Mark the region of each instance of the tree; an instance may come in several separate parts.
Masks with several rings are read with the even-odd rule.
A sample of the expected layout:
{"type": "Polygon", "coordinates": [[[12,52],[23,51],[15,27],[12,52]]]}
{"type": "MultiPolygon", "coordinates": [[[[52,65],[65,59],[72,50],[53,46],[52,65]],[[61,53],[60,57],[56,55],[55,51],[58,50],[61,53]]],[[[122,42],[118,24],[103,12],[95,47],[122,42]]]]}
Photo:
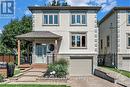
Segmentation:
{"type": "Polygon", "coordinates": [[[66,0],[64,0],[64,3],[63,1],[62,6],[69,6],[66,0]]]}
{"type": "MultiPolygon", "coordinates": [[[[16,19],[12,20],[11,21],[10,23],[4,26],[4,31],[3,29],[1,37],[2,41],[2,44],[11,51],[12,51],[17,48],[17,43],[16,36],[22,34],[29,32],[32,30],[32,18],[29,16],[23,16],[21,20],[16,19]]],[[[21,45],[24,47],[20,47],[24,49],[25,47],[25,45],[21,45]]],[[[23,44],[26,44],[24,41],[23,44]]]]}
{"type": "Polygon", "coordinates": [[[57,0],[53,0],[51,5],[53,6],[57,6],[56,1],[57,0]]]}
{"type": "Polygon", "coordinates": [[[57,6],[60,6],[61,4],[59,0],[57,0],[57,6]]]}
{"type": "Polygon", "coordinates": [[[63,3],[60,3],[60,0],[55,1],[57,0],[53,0],[53,1],[48,3],[48,6],[69,6],[66,0],[63,1],[63,3]]]}

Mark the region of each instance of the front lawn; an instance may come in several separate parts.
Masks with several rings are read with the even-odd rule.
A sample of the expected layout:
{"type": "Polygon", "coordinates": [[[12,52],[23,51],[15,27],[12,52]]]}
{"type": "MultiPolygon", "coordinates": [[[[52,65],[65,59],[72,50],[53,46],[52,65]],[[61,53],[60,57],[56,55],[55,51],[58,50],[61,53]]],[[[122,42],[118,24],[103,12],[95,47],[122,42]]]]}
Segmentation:
{"type": "Polygon", "coordinates": [[[32,85],[27,85],[19,84],[17,85],[8,84],[4,85],[0,85],[0,87],[68,87],[70,86],[60,85],[35,85],[37,84],[34,85],[30,84],[32,85]]]}
{"type": "Polygon", "coordinates": [[[120,70],[116,68],[108,67],[102,67],[116,72],[117,72],[123,75],[128,77],[129,79],[130,77],[130,72],[124,70],[120,70]]]}

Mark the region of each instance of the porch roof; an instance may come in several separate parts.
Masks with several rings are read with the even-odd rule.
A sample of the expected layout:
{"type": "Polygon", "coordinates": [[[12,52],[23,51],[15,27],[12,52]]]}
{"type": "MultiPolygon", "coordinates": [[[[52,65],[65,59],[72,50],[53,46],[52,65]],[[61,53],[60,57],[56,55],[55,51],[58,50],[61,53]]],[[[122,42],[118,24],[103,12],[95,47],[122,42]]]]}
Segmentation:
{"type": "Polygon", "coordinates": [[[60,36],[49,31],[34,31],[24,34],[16,36],[17,39],[29,40],[38,39],[59,39],[63,37],[61,36],[60,36]]]}

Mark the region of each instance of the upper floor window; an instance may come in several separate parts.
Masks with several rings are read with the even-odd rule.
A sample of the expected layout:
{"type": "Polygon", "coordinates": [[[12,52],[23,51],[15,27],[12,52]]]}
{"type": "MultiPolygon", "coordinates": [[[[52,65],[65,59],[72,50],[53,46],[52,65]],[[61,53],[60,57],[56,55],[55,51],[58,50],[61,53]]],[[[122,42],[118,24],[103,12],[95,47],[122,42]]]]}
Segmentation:
{"type": "Polygon", "coordinates": [[[82,48],[86,47],[86,33],[79,33],[81,34],[77,33],[72,33],[71,36],[71,47],[74,48],[82,48]]]}
{"type": "Polygon", "coordinates": [[[107,47],[111,46],[110,45],[110,38],[111,37],[107,36],[107,47]]]}
{"type": "Polygon", "coordinates": [[[58,14],[46,14],[48,15],[44,15],[43,18],[43,24],[46,25],[58,25],[58,14]]]}
{"type": "Polygon", "coordinates": [[[86,15],[84,14],[72,14],[71,17],[71,25],[86,25],[86,15]]]}
{"type": "Polygon", "coordinates": [[[128,25],[130,25],[130,11],[128,14],[128,25]]]}
{"type": "Polygon", "coordinates": [[[130,48],[130,34],[127,34],[127,47],[130,48]]]}
{"type": "Polygon", "coordinates": [[[103,49],[103,40],[101,38],[101,49],[103,49]]]}

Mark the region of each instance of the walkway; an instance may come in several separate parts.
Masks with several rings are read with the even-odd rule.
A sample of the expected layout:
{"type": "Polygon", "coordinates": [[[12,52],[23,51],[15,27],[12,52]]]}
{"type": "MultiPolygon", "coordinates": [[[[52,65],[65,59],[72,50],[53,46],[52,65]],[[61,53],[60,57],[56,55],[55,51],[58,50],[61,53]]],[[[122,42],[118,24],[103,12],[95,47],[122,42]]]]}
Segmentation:
{"type": "Polygon", "coordinates": [[[23,74],[17,77],[11,78],[9,82],[11,83],[14,82],[37,82],[37,79],[43,77],[43,75],[46,71],[46,69],[31,69],[25,72],[23,72],[23,74]]]}
{"type": "Polygon", "coordinates": [[[69,82],[71,85],[71,87],[122,87],[122,86],[112,83],[106,80],[100,78],[92,75],[93,76],[81,77],[71,77],[70,81],[69,82]]]}

